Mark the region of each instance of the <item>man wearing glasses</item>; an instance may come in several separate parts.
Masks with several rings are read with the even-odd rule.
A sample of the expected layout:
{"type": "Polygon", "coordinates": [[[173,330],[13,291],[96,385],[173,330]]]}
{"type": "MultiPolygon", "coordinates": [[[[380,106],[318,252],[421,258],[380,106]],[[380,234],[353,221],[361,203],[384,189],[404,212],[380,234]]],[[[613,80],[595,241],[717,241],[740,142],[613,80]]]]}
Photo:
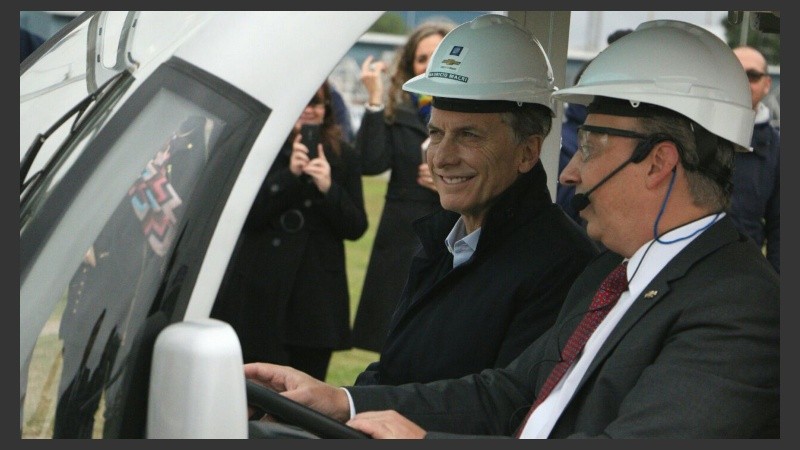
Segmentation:
{"type": "Polygon", "coordinates": [[[741,231],[751,237],[759,247],[765,249],[765,255],[776,271],[780,273],[780,260],[779,256],[780,242],[780,164],[780,132],[769,123],[771,115],[768,108],[762,101],[769,92],[772,80],[767,71],[767,62],[764,56],[755,48],[743,46],[733,50],[746,72],[751,93],[752,107],[756,113],[753,135],[751,145],[753,151],[749,153],[736,153],[735,160],[730,215],[741,231]]]}

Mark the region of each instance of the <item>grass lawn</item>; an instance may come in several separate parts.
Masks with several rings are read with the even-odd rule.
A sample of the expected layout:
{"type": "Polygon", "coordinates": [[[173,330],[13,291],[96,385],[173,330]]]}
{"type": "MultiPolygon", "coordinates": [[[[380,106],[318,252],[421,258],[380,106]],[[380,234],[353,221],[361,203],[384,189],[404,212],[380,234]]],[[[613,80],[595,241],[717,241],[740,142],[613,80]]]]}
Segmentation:
{"type": "MultiPolygon", "coordinates": [[[[369,226],[364,235],[358,241],[345,241],[347,270],[350,298],[350,317],[352,325],[360,296],[363,282],[375,234],[383,207],[388,178],[383,175],[362,177],[365,203],[369,226]]],[[[345,351],[334,352],[328,371],[326,381],[336,386],[352,385],[357,374],[361,372],[368,364],[378,359],[379,353],[356,349],[345,351]]]]}

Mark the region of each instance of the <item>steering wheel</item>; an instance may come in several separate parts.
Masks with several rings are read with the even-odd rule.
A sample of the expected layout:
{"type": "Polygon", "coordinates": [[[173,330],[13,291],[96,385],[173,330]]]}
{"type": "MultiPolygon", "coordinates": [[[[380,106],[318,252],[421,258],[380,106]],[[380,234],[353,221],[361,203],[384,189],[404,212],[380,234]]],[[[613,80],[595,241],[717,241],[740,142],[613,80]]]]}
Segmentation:
{"type": "Polygon", "coordinates": [[[251,380],[246,380],[246,390],[248,404],[268,414],[285,423],[297,426],[321,438],[338,439],[372,439],[369,435],[350,427],[327,416],[292,400],[274,391],[251,380]]]}

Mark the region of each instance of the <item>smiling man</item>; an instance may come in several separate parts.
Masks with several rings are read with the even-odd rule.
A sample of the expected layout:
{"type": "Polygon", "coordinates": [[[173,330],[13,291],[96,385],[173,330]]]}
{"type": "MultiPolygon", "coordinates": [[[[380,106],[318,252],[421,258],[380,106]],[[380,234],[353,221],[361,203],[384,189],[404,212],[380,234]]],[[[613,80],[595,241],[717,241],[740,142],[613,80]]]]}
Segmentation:
{"type": "Polygon", "coordinates": [[[552,325],[570,286],[597,251],[586,235],[553,203],[546,182],[546,175],[539,158],[543,142],[551,128],[553,109],[549,94],[554,90],[550,63],[536,40],[508,17],[488,14],[453,30],[440,44],[425,73],[406,82],[404,90],[433,97],[429,125],[430,143],[426,156],[444,210],[416,220],[414,227],[422,244],[411,263],[408,280],[398,302],[380,358],[357,377],[356,385],[391,384],[425,382],[477,373],[484,369],[505,366],[552,325]],[[504,67],[500,75],[486,67],[504,67]],[[443,72],[464,77],[444,77],[443,72]],[[496,48],[508,48],[509,52],[497,52],[496,48]]]}
{"type": "MultiPolygon", "coordinates": [[[[504,123],[502,113],[477,113],[440,109],[447,100],[437,99],[428,128],[431,138],[429,150],[433,178],[443,207],[448,210],[459,212],[467,233],[472,233],[481,227],[488,211],[496,199],[522,174],[529,172],[537,162],[543,138],[542,130],[550,119],[542,110],[537,118],[533,109],[534,121],[540,121],[538,134],[531,134],[523,141],[519,142],[508,124],[504,123]]],[[[450,100],[446,107],[453,108],[454,101],[450,100]]]]}

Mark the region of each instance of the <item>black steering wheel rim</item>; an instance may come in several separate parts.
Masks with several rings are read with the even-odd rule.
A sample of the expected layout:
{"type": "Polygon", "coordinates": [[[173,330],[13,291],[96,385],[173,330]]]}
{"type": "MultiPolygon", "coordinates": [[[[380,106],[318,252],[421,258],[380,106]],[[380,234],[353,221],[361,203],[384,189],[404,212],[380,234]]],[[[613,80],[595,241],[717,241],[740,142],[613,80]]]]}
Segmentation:
{"type": "Polygon", "coordinates": [[[370,436],[290,399],[274,391],[251,380],[246,380],[247,403],[284,423],[297,426],[321,438],[334,439],[370,439],[370,436]]]}

